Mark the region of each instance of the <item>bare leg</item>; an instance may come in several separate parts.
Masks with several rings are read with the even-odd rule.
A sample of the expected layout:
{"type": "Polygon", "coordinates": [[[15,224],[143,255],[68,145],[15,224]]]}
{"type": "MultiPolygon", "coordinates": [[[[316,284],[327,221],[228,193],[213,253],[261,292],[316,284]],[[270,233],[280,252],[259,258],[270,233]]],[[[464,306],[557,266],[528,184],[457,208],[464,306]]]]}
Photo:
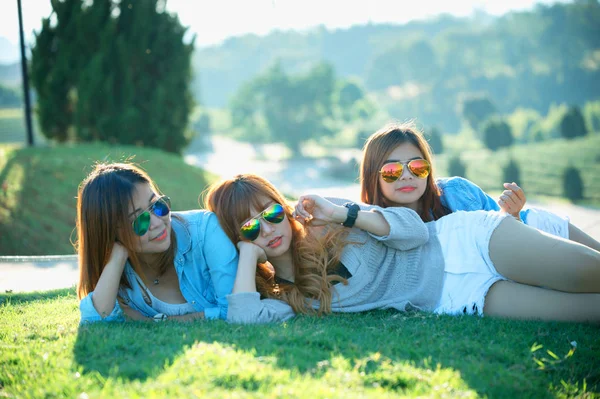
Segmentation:
{"type": "Polygon", "coordinates": [[[569,233],[569,239],[576,242],[580,243],[598,251],[600,251],[600,242],[599,242],[590,236],[586,233],[570,223],[568,227],[569,233]]]}
{"type": "Polygon", "coordinates": [[[506,281],[499,281],[492,286],[486,296],[484,308],[484,315],[510,318],[515,319],[531,319],[565,321],[591,321],[596,323],[600,322],[600,294],[583,294],[562,292],[506,281]]]}
{"type": "Polygon", "coordinates": [[[519,283],[568,292],[600,293],[600,252],[570,240],[562,239],[540,231],[518,222],[511,218],[505,218],[493,233],[489,245],[489,252],[491,260],[499,273],[509,279],[519,283]]]}

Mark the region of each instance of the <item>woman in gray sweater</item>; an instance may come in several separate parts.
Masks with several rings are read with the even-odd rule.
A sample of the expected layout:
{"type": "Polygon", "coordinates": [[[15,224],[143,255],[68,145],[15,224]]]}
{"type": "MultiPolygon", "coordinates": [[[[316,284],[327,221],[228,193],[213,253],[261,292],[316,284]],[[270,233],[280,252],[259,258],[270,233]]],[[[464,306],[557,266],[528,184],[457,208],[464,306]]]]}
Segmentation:
{"type": "Polygon", "coordinates": [[[315,195],[302,196],[294,209],[268,180],[255,175],[241,175],[213,185],[205,197],[205,207],[216,214],[224,230],[240,251],[238,270],[232,293],[228,297],[228,322],[259,323],[287,320],[297,313],[359,312],[375,309],[393,308],[403,311],[411,308],[446,314],[488,314],[516,318],[534,318],[550,320],[600,321],[600,253],[584,246],[542,234],[498,212],[457,212],[431,223],[424,223],[416,212],[408,208],[394,207],[360,206],[337,199],[328,200],[315,195]],[[515,302],[507,289],[500,295],[488,295],[488,289],[497,282],[527,287],[530,292],[527,301],[515,302]],[[521,280],[510,281],[505,275],[519,276],[521,280]],[[572,263],[571,268],[562,267],[565,259],[572,263]],[[495,256],[508,251],[512,256],[495,256]],[[537,266],[544,262],[544,270],[537,266]]]}

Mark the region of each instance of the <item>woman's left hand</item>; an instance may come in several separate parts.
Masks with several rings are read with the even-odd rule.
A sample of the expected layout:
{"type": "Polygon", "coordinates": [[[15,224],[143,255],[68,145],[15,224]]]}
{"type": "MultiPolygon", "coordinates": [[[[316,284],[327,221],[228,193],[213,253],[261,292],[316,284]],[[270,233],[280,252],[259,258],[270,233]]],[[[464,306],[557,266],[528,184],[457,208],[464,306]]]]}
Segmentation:
{"type": "Polygon", "coordinates": [[[526,198],[524,192],[517,184],[513,182],[514,183],[504,183],[505,191],[501,195],[498,201],[499,206],[502,210],[520,220],[520,212],[526,202],[526,198]]]}
{"type": "Polygon", "coordinates": [[[345,219],[347,211],[344,207],[336,205],[322,197],[317,195],[304,195],[299,197],[298,201],[295,208],[294,217],[299,221],[305,224],[310,223],[313,225],[318,226],[324,225],[330,223],[342,223],[345,219]]]}

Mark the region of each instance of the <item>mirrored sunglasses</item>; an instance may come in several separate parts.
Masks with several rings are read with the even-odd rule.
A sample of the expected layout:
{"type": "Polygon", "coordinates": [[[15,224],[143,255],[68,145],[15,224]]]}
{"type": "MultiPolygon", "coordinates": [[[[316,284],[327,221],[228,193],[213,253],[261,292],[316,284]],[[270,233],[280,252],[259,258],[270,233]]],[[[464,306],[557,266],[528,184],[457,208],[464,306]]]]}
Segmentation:
{"type": "Polygon", "coordinates": [[[142,236],[146,234],[150,226],[151,220],[151,212],[158,217],[162,217],[167,216],[170,212],[171,203],[170,202],[170,198],[166,196],[161,196],[155,201],[146,209],[136,217],[132,224],[135,235],[142,236]]]}
{"type": "Polygon", "coordinates": [[[407,166],[409,171],[416,177],[420,179],[426,179],[430,173],[431,167],[429,162],[424,159],[415,159],[405,163],[399,162],[392,162],[384,164],[379,173],[380,173],[385,182],[390,183],[397,181],[402,175],[405,165],[407,166]]]}
{"type": "Polygon", "coordinates": [[[260,235],[260,218],[264,219],[267,223],[276,224],[281,223],[285,217],[285,212],[283,206],[277,203],[275,203],[267,208],[258,215],[252,218],[243,224],[240,229],[240,233],[241,237],[253,242],[260,235]]]}

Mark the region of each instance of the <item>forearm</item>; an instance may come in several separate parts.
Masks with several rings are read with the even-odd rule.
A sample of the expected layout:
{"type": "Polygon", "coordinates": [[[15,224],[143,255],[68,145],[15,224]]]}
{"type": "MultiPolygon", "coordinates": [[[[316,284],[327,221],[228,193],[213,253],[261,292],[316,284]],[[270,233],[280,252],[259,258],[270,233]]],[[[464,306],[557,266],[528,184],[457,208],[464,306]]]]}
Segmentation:
{"type": "Polygon", "coordinates": [[[236,277],[232,291],[232,293],[253,292],[257,292],[256,285],[256,276],[255,278],[257,264],[258,260],[255,254],[250,251],[241,250],[239,256],[239,260],[236,277]]]}
{"type": "MultiPolygon", "coordinates": [[[[389,224],[383,216],[379,212],[360,210],[354,226],[377,236],[386,236],[390,233],[390,228],[389,224]]],[[[338,207],[336,214],[336,222],[341,224],[346,220],[349,210],[344,207],[338,207]]]]}
{"type": "Polygon", "coordinates": [[[92,300],[95,309],[103,318],[109,315],[114,309],[118,293],[119,285],[125,262],[115,261],[111,260],[105,267],[102,272],[99,280],[94,290],[94,294],[92,300]]]}

